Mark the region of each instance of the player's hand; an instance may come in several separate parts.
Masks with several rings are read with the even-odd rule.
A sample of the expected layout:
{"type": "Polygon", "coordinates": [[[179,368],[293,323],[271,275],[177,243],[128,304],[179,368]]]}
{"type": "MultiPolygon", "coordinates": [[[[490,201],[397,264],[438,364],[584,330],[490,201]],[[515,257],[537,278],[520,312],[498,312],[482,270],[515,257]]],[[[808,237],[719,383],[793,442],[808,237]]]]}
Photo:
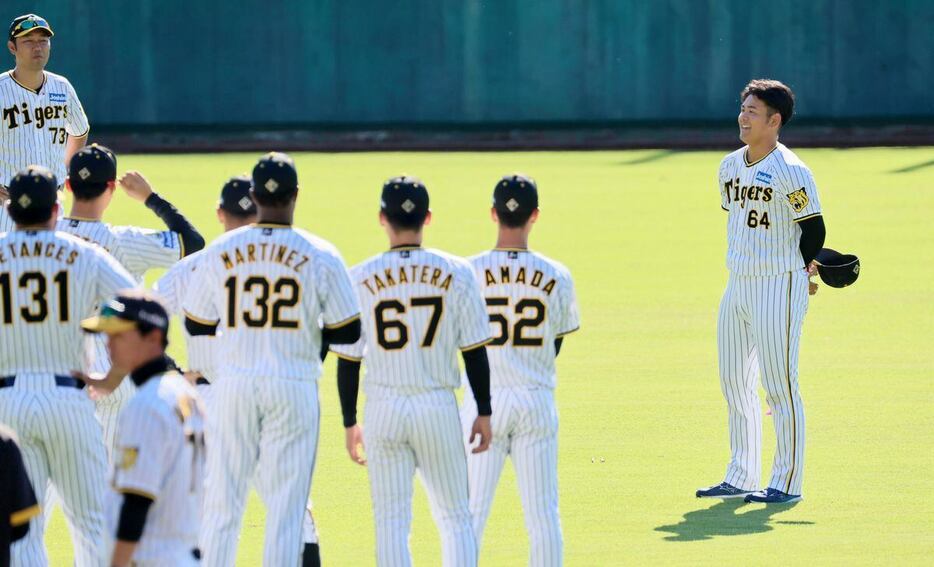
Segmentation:
{"type": "MultiPolygon", "coordinates": [[[[818,274],[818,265],[816,261],[811,261],[806,270],[809,278],[813,278],[814,276],[818,274]]],[[[819,287],[817,283],[809,280],[809,285],[808,292],[810,296],[814,296],[817,292],[819,287]]]]}
{"type": "Polygon", "coordinates": [[[106,375],[99,373],[86,374],[79,371],[72,371],[71,376],[85,383],[87,392],[89,396],[93,401],[97,401],[109,395],[113,390],[108,387],[105,382],[106,375]]]}
{"type": "Polygon", "coordinates": [[[478,416],[474,421],[469,439],[469,444],[473,445],[479,436],[479,443],[470,451],[474,454],[483,452],[487,450],[492,440],[492,433],[490,416],[478,416]]]}
{"type": "Polygon", "coordinates": [[[137,171],[128,171],[118,181],[120,186],[124,189],[128,196],[138,201],[143,202],[153,193],[152,187],[143,175],[137,171]]]}
{"type": "Polygon", "coordinates": [[[0,184],[0,204],[3,204],[9,199],[9,195],[8,190],[4,185],[0,184]]]}
{"type": "Polygon", "coordinates": [[[812,281],[809,281],[809,291],[808,289],[809,296],[814,296],[817,292],[819,287],[817,283],[812,281]]]}
{"type": "Polygon", "coordinates": [[[363,452],[364,447],[363,440],[363,432],[362,428],[358,423],[352,426],[345,428],[345,445],[351,460],[360,465],[365,466],[367,461],[363,456],[363,452]]]}

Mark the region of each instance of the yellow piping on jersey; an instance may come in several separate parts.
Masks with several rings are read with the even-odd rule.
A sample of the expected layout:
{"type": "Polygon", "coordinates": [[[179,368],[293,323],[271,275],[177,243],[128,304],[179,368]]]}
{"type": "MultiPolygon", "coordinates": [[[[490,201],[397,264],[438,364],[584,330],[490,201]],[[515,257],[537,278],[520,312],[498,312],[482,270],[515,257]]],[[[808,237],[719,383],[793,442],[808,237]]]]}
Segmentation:
{"type": "Polygon", "coordinates": [[[461,352],[467,352],[484,346],[489,343],[494,339],[488,338],[475,344],[460,348],[461,352]]]}
{"type": "Polygon", "coordinates": [[[337,323],[331,324],[330,325],[326,324],[323,326],[327,329],[336,329],[341,328],[355,321],[356,320],[360,319],[360,314],[357,314],[337,323]]]}
{"type": "Polygon", "coordinates": [[[39,505],[36,504],[29,507],[13,513],[10,515],[9,522],[11,527],[18,527],[27,523],[32,518],[38,515],[41,511],[39,505]]]}
{"type": "Polygon", "coordinates": [[[799,218],[795,219],[794,218],[792,222],[796,223],[812,218],[819,216],[823,213],[817,212],[819,213],[815,213],[799,218]]]}
{"type": "Polygon", "coordinates": [[[575,332],[579,330],[580,328],[579,326],[567,331],[566,331],[562,333],[556,334],[556,338],[560,338],[575,332]]]}
{"type": "Polygon", "coordinates": [[[47,81],[47,75],[43,70],[43,80],[41,84],[38,89],[33,89],[24,85],[17,80],[14,75],[12,70],[7,72],[10,78],[18,85],[24,89],[29,91],[35,94],[39,94],[47,81]]]}
{"type": "Polygon", "coordinates": [[[743,155],[743,160],[746,167],[750,167],[761,162],[771,155],[778,147],[777,143],[776,146],[766,154],[766,155],[752,163],[748,162],[747,155],[748,157],[748,147],[744,150],[743,155]]]}
{"type": "Polygon", "coordinates": [[[154,501],[156,500],[156,496],[146,491],[138,489],[132,488],[119,488],[116,490],[122,494],[131,494],[141,496],[150,500],[154,501]]]}
{"type": "Polygon", "coordinates": [[[362,362],[362,358],[355,357],[334,351],[330,351],[334,353],[337,358],[352,362],[362,362]]]}
{"type": "Polygon", "coordinates": [[[203,325],[212,326],[219,324],[220,320],[211,321],[209,320],[203,319],[193,315],[186,310],[184,310],[184,316],[194,321],[203,325]]]}

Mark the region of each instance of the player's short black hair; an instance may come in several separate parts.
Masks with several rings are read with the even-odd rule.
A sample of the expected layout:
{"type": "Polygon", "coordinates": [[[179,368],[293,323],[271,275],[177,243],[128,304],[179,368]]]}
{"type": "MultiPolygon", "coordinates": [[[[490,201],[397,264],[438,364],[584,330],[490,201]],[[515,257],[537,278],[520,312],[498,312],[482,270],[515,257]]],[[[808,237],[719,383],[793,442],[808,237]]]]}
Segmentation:
{"type": "Polygon", "coordinates": [[[769,79],[754,79],[747,84],[740,94],[740,100],[744,101],[750,94],[761,100],[770,108],[770,115],[777,111],[781,116],[781,125],[783,126],[791,120],[794,110],[795,96],[791,88],[777,80],[769,79]]]}
{"type": "Polygon", "coordinates": [[[52,216],[52,208],[37,208],[24,210],[17,207],[9,207],[8,205],[7,210],[10,217],[15,224],[27,226],[42,224],[50,220],[52,216]]]}

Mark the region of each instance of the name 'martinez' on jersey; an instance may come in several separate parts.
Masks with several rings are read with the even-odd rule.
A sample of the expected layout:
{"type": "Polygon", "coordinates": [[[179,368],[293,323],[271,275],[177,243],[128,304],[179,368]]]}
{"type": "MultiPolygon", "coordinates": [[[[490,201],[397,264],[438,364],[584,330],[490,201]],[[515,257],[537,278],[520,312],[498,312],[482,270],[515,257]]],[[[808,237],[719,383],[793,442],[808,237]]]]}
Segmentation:
{"type": "Polygon", "coordinates": [[[59,182],[63,182],[67,174],[64,157],[68,136],[81,137],[89,132],[88,120],[74,89],[66,78],[46,71],[44,83],[35,91],[22,85],[8,71],[0,75],[0,136],[4,149],[0,154],[0,184],[7,186],[14,175],[29,164],[40,164],[52,170],[59,182]]]}
{"type": "Polygon", "coordinates": [[[727,265],[732,273],[755,276],[776,275],[804,267],[799,247],[801,230],[797,223],[821,214],[817,189],[810,170],[794,153],[779,142],[775,149],[763,158],[753,163],[746,162],[746,148],[742,148],[726,156],[721,163],[718,178],[722,209],[729,211],[727,265]]]}
{"type": "Polygon", "coordinates": [[[480,286],[489,312],[493,340],[487,346],[491,372],[491,386],[495,388],[512,386],[554,388],[556,379],[555,358],[555,340],[577,330],[581,326],[572,277],[568,269],[561,264],[537,253],[526,250],[496,249],[469,258],[480,286]]]}
{"type": "Polygon", "coordinates": [[[216,360],[218,376],[249,378],[259,376],[296,379],[317,379],[321,372],[321,321],[328,327],[337,327],[356,318],[360,312],[345,266],[337,250],[329,243],[304,231],[284,225],[256,224],[228,232],[202,251],[189,284],[190,292],[183,305],[186,317],[203,324],[218,325],[218,339],[223,341],[224,353],[216,360]]]}
{"type": "Polygon", "coordinates": [[[354,360],[365,359],[366,375],[364,385],[370,393],[374,388],[391,387],[394,391],[412,394],[434,389],[459,387],[460,381],[456,352],[485,344],[489,339],[488,321],[472,271],[465,260],[438,250],[413,247],[400,247],[376,256],[352,268],[350,273],[361,304],[362,338],[354,345],[332,345],[331,350],[339,356],[354,360]]]}

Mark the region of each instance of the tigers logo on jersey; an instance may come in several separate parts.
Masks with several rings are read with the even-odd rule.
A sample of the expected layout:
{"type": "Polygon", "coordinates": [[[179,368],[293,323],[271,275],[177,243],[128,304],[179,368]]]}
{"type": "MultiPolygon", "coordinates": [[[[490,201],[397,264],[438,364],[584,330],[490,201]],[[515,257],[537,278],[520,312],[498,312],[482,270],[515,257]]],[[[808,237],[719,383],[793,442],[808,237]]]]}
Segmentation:
{"type": "Polygon", "coordinates": [[[120,459],[117,463],[117,468],[122,469],[131,469],[136,463],[138,458],[139,450],[137,447],[124,447],[122,449],[120,459]]]}
{"type": "Polygon", "coordinates": [[[809,201],[805,188],[803,188],[786,195],[795,213],[801,212],[808,205],[809,201]]]}

